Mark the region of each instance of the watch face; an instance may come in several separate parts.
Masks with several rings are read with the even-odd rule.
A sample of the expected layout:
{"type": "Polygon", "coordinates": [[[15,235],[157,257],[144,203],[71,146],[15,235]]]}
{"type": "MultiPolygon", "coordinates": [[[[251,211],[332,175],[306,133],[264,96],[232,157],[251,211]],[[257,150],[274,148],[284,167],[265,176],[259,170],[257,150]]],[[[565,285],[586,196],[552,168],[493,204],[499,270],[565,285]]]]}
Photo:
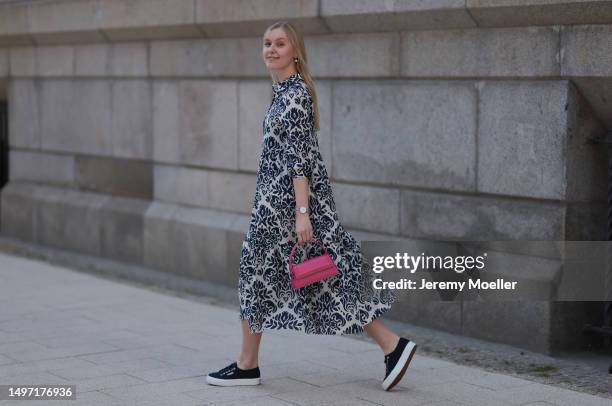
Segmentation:
{"type": "Polygon", "coordinates": [[[300,212],[303,213],[301,214],[306,213],[306,208],[304,207],[300,207],[300,212]]]}

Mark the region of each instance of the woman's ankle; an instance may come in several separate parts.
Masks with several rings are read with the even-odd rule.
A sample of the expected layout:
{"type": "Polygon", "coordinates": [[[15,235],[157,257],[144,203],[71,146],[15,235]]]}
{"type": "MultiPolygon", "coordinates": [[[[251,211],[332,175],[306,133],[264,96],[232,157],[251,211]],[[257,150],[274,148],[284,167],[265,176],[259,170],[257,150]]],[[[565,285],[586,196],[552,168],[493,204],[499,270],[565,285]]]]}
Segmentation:
{"type": "Polygon", "coordinates": [[[398,343],[399,343],[400,338],[399,336],[395,336],[392,341],[391,340],[386,348],[382,348],[384,354],[386,355],[391,353],[396,348],[398,343]]]}
{"type": "Polygon", "coordinates": [[[238,362],[238,367],[243,370],[252,369],[258,367],[258,361],[256,360],[242,360],[240,359],[236,362],[238,362]]]}

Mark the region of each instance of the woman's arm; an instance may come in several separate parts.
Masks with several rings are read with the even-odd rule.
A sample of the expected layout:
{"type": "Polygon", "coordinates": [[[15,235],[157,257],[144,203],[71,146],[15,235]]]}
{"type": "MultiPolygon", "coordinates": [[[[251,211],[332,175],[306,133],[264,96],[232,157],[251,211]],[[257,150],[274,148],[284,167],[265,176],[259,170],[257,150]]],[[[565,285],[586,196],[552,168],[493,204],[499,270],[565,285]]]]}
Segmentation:
{"type": "MultiPolygon", "coordinates": [[[[298,242],[303,243],[311,241],[312,237],[312,226],[310,222],[309,212],[303,214],[296,211],[296,233],[298,237],[298,242]]],[[[300,207],[303,206],[308,208],[309,186],[307,177],[303,176],[293,177],[293,184],[296,200],[296,207],[300,207]]]]}
{"type": "MultiPolygon", "coordinates": [[[[309,208],[309,180],[312,175],[312,146],[314,134],[312,128],[312,102],[307,92],[303,91],[298,91],[284,97],[285,107],[282,117],[287,133],[285,152],[285,160],[288,172],[292,179],[294,191],[296,208],[302,206],[309,208]]],[[[312,228],[309,213],[302,214],[296,211],[296,232],[299,243],[309,242],[312,237],[312,228]]]]}

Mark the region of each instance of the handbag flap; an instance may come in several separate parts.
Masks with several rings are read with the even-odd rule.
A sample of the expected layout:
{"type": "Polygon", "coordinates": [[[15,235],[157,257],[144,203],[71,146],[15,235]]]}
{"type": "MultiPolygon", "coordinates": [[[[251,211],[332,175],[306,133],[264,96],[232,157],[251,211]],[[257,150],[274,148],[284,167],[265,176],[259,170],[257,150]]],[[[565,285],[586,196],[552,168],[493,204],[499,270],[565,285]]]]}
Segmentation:
{"type": "Polygon", "coordinates": [[[336,268],[335,264],[331,258],[328,254],[324,254],[305,261],[299,264],[293,266],[293,272],[295,278],[303,278],[330,268],[336,268]]]}

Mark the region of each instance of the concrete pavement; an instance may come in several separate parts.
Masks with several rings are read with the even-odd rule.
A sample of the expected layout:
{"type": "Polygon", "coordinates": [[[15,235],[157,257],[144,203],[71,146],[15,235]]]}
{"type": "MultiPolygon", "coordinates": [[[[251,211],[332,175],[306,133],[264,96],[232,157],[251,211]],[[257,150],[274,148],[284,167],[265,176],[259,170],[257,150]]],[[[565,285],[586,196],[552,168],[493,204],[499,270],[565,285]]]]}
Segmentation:
{"type": "MultiPolygon", "coordinates": [[[[390,392],[383,391],[380,386],[384,373],[383,355],[377,345],[345,336],[320,336],[282,331],[267,330],[262,339],[260,357],[262,386],[228,388],[206,385],[205,375],[226,365],[238,356],[241,340],[237,308],[228,305],[220,306],[172,296],[152,290],[95,276],[36,260],[0,253],[0,384],[76,384],[77,401],[52,401],[51,405],[241,405],[247,402],[251,405],[475,405],[610,405],[612,400],[452,363],[417,354],[402,381],[390,392]]],[[[50,401],[0,401],[0,404],[41,405],[50,401]]]]}

